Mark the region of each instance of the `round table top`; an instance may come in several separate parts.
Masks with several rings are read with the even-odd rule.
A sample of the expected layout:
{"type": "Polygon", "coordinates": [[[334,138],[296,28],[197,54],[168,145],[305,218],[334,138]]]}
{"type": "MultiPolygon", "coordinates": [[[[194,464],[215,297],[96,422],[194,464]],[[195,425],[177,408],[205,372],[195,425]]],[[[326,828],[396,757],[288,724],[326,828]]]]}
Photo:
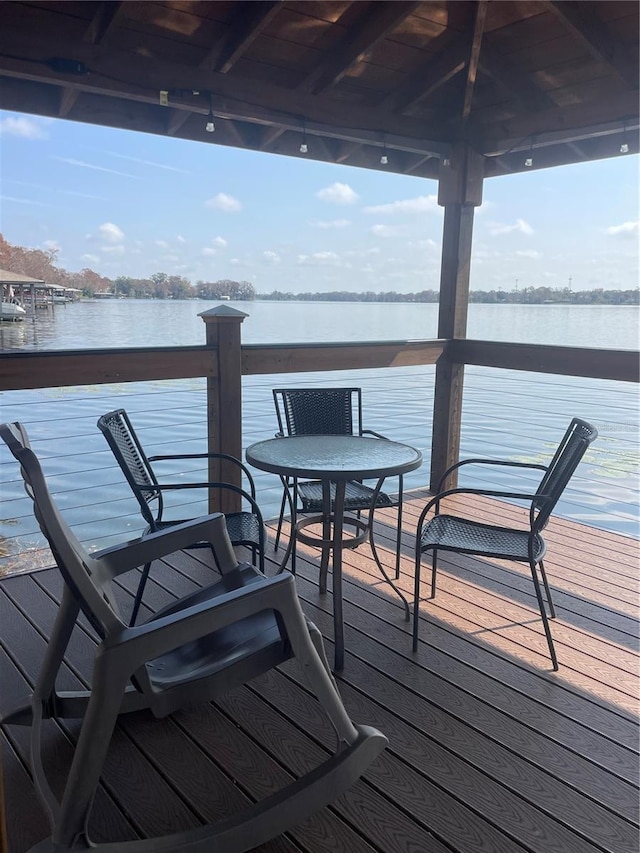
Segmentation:
{"type": "Polygon", "coordinates": [[[401,474],[417,469],[422,463],[422,453],[411,446],[383,439],[357,436],[327,435],[311,435],[269,439],[255,443],[246,449],[246,459],[248,463],[262,470],[287,476],[327,479],[332,481],[383,477],[401,474]]]}

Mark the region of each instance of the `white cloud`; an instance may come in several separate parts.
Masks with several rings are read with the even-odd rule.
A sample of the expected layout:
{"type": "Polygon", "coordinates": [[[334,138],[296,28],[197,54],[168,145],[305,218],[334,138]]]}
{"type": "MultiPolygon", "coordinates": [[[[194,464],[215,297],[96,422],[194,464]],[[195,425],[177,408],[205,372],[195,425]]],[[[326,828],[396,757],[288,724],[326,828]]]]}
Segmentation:
{"type": "Polygon", "coordinates": [[[440,210],[437,204],[437,195],[429,195],[416,197],[411,199],[399,200],[386,204],[364,207],[363,211],[368,214],[385,214],[408,213],[436,212],[440,210]]]}
{"type": "Polygon", "coordinates": [[[214,245],[218,247],[223,248],[227,247],[228,243],[228,241],[222,237],[218,236],[212,241],[214,245]]]}
{"type": "Polygon", "coordinates": [[[82,259],[92,263],[97,263],[101,259],[97,256],[93,254],[83,254],[81,257],[82,259]]]}
{"type": "Polygon", "coordinates": [[[341,259],[337,253],[330,251],[323,251],[321,252],[317,252],[310,255],[302,254],[298,255],[297,262],[300,265],[325,265],[336,266],[341,264],[341,259]]]}
{"type": "Polygon", "coordinates": [[[517,232],[530,236],[534,233],[534,229],[523,219],[519,218],[514,225],[508,225],[495,222],[487,223],[491,236],[497,236],[517,232]]]}
{"type": "Polygon", "coordinates": [[[114,223],[107,222],[100,225],[98,229],[103,239],[111,243],[117,243],[123,240],[125,236],[123,231],[114,223]]]}
{"type": "Polygon", "coordinates": [[[232,196],[222,193],[218,193],[217,195],[209,199],[205,202],[205,206],[211,209],[215,209],[227,212],[238,212],[242,210],[242,205],[239,200],[232,196]]]}
{"type": "Polygon", "coordinates": [[[119,244],[120,245],[105,246],[100,249],[101,252],[121,255],[125,253],[125,248],[123,245],[119,244]]]}
{"type": "Polygon", "coordinates": [[[27,117],[20,117],[8,116],[0,121],[0,133],[25,139],[35,140],[36,139],[44,139],[48,136],[37,122],[27,117]]]}
{"type": "Polygon", "coordinates": [[[201,252],[203,256],[213,256],[217,254],[217,250],[214,248],[208,247],[204,247],[201,252]]]}
{"type": "Polygon", "coordinates": [[[376,236],[385,238],[397,236],[399,235],[401,229],[396,226],[390,226],[382,224],[376,224],[370,228],[372,234],[376,236]]]}
{"type": "Polygon", "coordinates": [[[186,239],[184,236],[180,235],[178,235],[176,239],[177,239],[177,242],[181,244],[185,244],[186,243],[186,239]]]}
{"type": "Polygon", "coordinates": [[[516,257],[536,259],[542,256],[540,254],[537,250],[524,250],[520,251],[516,251],[515,254],[516,257]]]}
{"type": "Polygon", "coordinates": [[[355,203],[359,197],[357,193],[347,184],[338,182],[335,183],[318,191],[315,195],[323,201],[340,205],[347,205],[355,203]]]}
{"type": "Polygon", "coordinates": [[[43,242],[43,247],[48,250],[59,251],[61,247],[57,240],[48,239],[43,242]]]}
{"type": "Polygon", "coordinates": [[[324,229],[343,228],[351,225],[351,221],[347,219],[337,219],[335,220],[312,220],[309,224],[313,227],[324,229]]]}
{"type": "Polygon", "coordinates": [[[166,249],[168,248],[168,244],[166,241],[162,240],[156,240],[154,244],[160,248],[166,249]]]}
{"type": "Polygon", "coordinates": [[[636,220],[637,221],[628,221],[616,226],[611,226],[605,229],[605,233],[610,236],[617,236],[627,238],[635,237],[640,231],[640,221],[636,220]]]}
{"type": "Polygon", "coordinates": [[[263,257],[267,262],[272,264],[276,264],[280,263],[281,259],[277,253],[273,251],[268,250],[263,252],[263,257]]]}

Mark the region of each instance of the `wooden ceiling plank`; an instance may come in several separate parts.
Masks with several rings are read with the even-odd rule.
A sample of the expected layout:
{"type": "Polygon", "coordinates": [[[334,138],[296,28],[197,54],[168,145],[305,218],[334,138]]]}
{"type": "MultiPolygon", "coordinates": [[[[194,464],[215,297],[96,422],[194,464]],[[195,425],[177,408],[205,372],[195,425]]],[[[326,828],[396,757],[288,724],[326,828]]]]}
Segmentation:
{"type": "Polygon", "coordinates": [[[478,66],[483,37],[488,5],[487,0],[479,0],[475,18],[473,35],[470,54],[467,69],[467,79],[464,96],[461,117],[463,122],[467,121],[471,112],[473,93],[477,77],[478,66]]]}
{"type": "Polygon", "coordinates": [[[455,46],[425,63],[413,73],[406,83],[385,97],[380,103],[380,108],[387,112],[401,113],[418,102],[426,98],[458,74],[464,70],[468,53],[460,46],[455,46]]]}
{"type": "Polygon", "coordinates": [[[103,0],[96,4],[96,10],[89,26],[83,38],[88,43],[98,45],[102,43],[110,31],[114,28],[124,9],[124,2],[113,2],[113,0],[103,0]]]}
{"type": "Polygon", "coordinates": [[[266,150],[272,146],[286,131],[285,127],[275,125],[273,126],[267,126],[262,129],[262,135],[258,144],[258,149],[262,151],[266,150]]]}
{"type": "Polygon", "coordinates": [[[274,0],[274,2],[261,2],[261,0],[254,0],[254,2],[241,4],[222,45],[217,45],[200,63],[201,68],[211,68],[214,61],[213,68],[220,73],[227,74],[237,61],[265,29],[279,12],[283,5],[283,0],[274,0]]]}
{"type": "Polygon", "coordinates": [[[624,54],[623,44],[619,41],[613,39],[605,22],[599,18],[595,12],[584,3],[579,4],[565,0],[548,0],[549,7],[574,37],[579,38],[592,55],[598,60],[606,63],[623,82],[632,89],[638,90],[638,78],[632,64],[624,54]]]}
{"type": "Polygon", "coordinates": [[[338,164],[344,164],[354,153],[362,148],[362,144],[353,142],[343,142],[340,146],[339,150],[334,161],[338,164]]]}
{"type": "Polygon", "coordinates": [[[341,43],[335,50],[327,52],[326,58],[316,66],[310,74],[303,80],[298,88],[302,88],[314,94],[318,94],[338,83],[351,68],[370,50],[405,20],[421,4],[415,0],[396,0],[392,3],[373,3],[361,26],[355,26],[346,33],[341,43]]]}
{"type": "Polygon", "coordinates": [[[302,115],[306,118],[308,133],[315,126],[315,134],[365,143],[379,138],[385,132],[389,146],[415,152],[440,154],[449,150],[447,141],[427,140],[423,121],[408,117],[386,116],[367,106],[341,102],[325,96],[310,98],[307,93],[288,90],[263,81],[220,74],[118,50],[113,46],[107,48],[57,39],[59,54],[87,66],[87,74],[70,75],[46,64],[52,47],[45,37],[5,29],[0,29],[0,75],[64,86],[74,85],[80,90],[148,104],[158,104],[159,91],[179,92],[180,104],[173,100],[175,108],[198,112],[203,105],[189,94],[194,90],[211,93],[216,99],[215,114],[222,118],[239,119],[261,124],[279,124],[288,129],[299,129],[302,115]]]}
{"type": "Polygon", "coordinates": [[[479,63],[479,69],[519,104],[522,110],[541,110],[555,105],[554,101],[547,93],[542,90],[528,74],[524,73],[509,59],[500,55],[485,42],[484,42],[480,56],[479,63]]]}
{"type": "Polygon", "coordinates": [[[413,173],[419,169],[422,165],[432,158],[428,156],[419,156],[415,158],[413,162],[409,164],[402,170],[403,174],[409,175],[413,173]]]}

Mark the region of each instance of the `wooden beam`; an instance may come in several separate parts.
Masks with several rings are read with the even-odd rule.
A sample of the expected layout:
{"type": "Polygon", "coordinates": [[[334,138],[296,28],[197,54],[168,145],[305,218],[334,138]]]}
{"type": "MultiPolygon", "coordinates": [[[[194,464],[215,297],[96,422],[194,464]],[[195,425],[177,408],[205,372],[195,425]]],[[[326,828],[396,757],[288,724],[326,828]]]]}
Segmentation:
{"type": "Polygon", "coordinates": [[[576,376],[638,383],[640,379],[640,361],[637,351],[625,350],[612,350],[471,340],[450,340],[446,354],[456,363],[570,376],[576,376]]]}
{"type": "Polygon", "coordinates": [[[400,87],[386,96],[379,105],[383,110],[395,113],[400,113],[427,97],[465,69],[467,50],[458,45],[454,46],[425,63],[400,87]]]}
{"type": "Polygon", "coordinates": [[[88,43],[97,45],[101,44],[109,33],[114,27],[123,12],[125,4],[124,2],[111,2],[111,0],[104,0],[95,4],[96,10],[89,26],[83,38],[88,43]]]}
{"type": "Polygon", "coordinates": [[[65,87],[60,90],[60,99],[58,113],[59,117],[64,118],[68,115],[76,102],[80,93],[78,89],[74,87],[65,87]]]}
{"type": "Polygon", "coordinates": [[[380,2],[371,4],[361,19],[347,31],[341,42],[335,49],[328,51],[326,56],[300,84],[298,88],[317,94],[338,83],[355,64],[363,59],[364,55],[391,32],[421,4],[412,0],[394,0],[394,3],[380,2]]]}
{"type": "Polygon", "coordinates": [[[275,2],[261,2],[261,0],[254,0],[254,2],[240,4],[236,14],[222,44],[218,46],[208,54],[200,64],[201,68],[211,68],[215,54],[217,54],[213,68],[220,73],[225,74],[229,71],[270,23],[279,12],[283,5],[283,0],[275,0],[275,2]]]}
{"type": "Polygon", "coordinates": [[[621,42],[612,38],[605,23],[593,10],[590,4],[571,2],[567,0],[549,0],[548,6],[573,36],[581,41],[595,59],[608,65],[624,84],[637,92],[638,87],[637,66],[635,70],[625,48],[621,42]]]}
{"type": "Polygon", "coordinates": [[[404,174],[411,174],[419,169],[423,164],[431,159],[433,159],[429,155],[425,156],[419,156],[414,158],[414,162],[409,164],[402,170],[404,174]]]}
{"type": "MultiPolygon", "coordinates": [[[[343,103],[327,96],[309,97],[307,93],[288,90],[260,80],[234,77],[123,51],[111,46],[106,50],[98,46],[58,39],[55,46],[60,54],[85,65],[90,73],[72,76],[47,66],[51,53],[51,44],[47,38],[3,28],[0,32],[0,64],[0,75],[65,86],[72,84],[81,90],[157,106],[161,89],[180,93],[169,98],[176,108],[197,112],[202,106],[201,101],[189,94],[193,91],[210,92],[216,99],[215,112],[220,118],[239,119],[266,125],[281,125],[288,129],[299,129],[302,115],[307,119],[307,134],[367,143],[380,139],[380,133],[385,133],[388,147],[419,153],[441,154],[450,150],[447,142],[427,139],[423,121],[409,117],[381,116],[379,111],[369,107],[343,103]]],[[[0,85],[0,105],[3,92],[0,85]]]]}
{"type": "Polygon", "coordinates": [[[512,99],[518,103],[523,112],[540,110],[555,106],[553,99],[537,85],[529,75],[521,71],[512,61],[500,55],[484,42],[479,60],[479,69],[486,75],[512,99]]]}
{"type": "Polygon", "coordinates": [[[215,352],[205,347],[165,347],[167,348],[75,351],[4,353],[0,355],[0,390],[13,390],[98,384],[201,377],[215,377],[217,373],[217,361],[215,352]]]}
{"type": "Polygon", "coordinates": [[[469,59],[467,67],[467,76],[461,116],[463,122],[467,121],[470,115],[474,89],[477,77],[478,66],[482,42],[487,11],[487,0],[479,0],[475,17],[473,34],[469,59]]]}
{"type": "Polygon", "coordinates": [[[261,138],[257,146],[259,150],[265,150],[271,147],[286,131],[285,127],[275,125],[273,126],[268,126],[263,128],[261,138]]]}

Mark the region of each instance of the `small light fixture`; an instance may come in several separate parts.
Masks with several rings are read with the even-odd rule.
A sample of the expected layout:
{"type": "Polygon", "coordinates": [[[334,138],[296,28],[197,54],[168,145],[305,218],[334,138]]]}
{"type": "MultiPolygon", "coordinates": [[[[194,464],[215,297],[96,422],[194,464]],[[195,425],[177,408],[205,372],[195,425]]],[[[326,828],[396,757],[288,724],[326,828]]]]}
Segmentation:
{"type": "Polygon", "coordinates": [[[206,124],[205,125],[205,131],[209,133],[215,132],[215,126],[212,105],[212,98],[210,98],[210,102],[209,111],[206,124]]]}
{"type": "Polygon", "coordinates": [[[301,154],[307,154],[309,150],[306,137],[306,126],[303,122],[302,135],[302,140],[300,145],[299,150],[301,154]]]}
{"type": "Polygon", "coordinates": [[[386,148],[386,142],[384,134],[382,140],[383,146],[383,150],[379,161],[381,165],[387,165],[389,161],[386,148]]]}
{"type": "Polygon", "coordinates": [[[524,161],[524,166],[528,168],[533,167],[533,141],[532,139],[530,146],[528,154],[524,161]]]}
{"type": "Polygon", "coordinates": [[[619,151],[621,154],[625,154],[629,153],[629,145],[627,139],[627,132],[626,121],[623,125],[623,140],[620,146],[619,151]]]}
{"type": "Polygon", "coordinates": [[[623,142],[620,146],[620,153],[625,154],[629,153],[629,146],[627,142],[623,142]]]}

